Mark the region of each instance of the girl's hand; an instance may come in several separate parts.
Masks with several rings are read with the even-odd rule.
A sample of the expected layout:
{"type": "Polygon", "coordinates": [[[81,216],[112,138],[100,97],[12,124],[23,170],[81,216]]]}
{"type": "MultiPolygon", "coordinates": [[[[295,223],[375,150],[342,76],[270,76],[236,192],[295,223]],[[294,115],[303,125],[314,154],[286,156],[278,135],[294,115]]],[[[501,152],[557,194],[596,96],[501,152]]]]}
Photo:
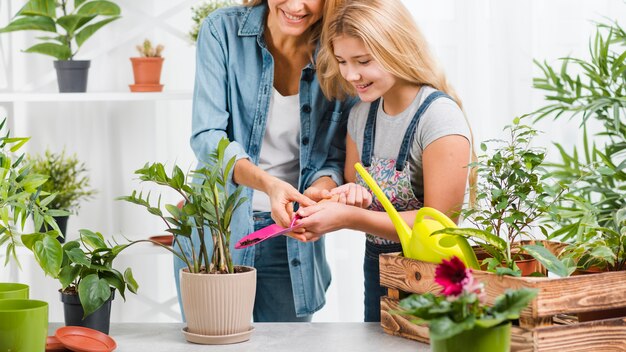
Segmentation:
{"type": "Polygon", "coordinates": [[[303,194],[310,199],[316,202],[318,202],[324,199],[325,199],[331,198],[332,195],[328,189],[320,188],[315,186],[311,186],[305,190],[303,194]]]}
{"type": "Polygon", "coordinates": [[[335,188],[330,191],[330,195],[339,195],[339,202],[344,204],[351,205],[363,208],[366,208],[370,206],[372,202],[372,196],[370,192],[364,187],[360,185],[353,183],[348,183],[341,186],[335,188]]]}
{"type": "Polygon", "coordinates": [[[333,201],[325,201],[312,206],[302,207],[296,213],[302,218],[296,221],[296,225],[299,225],[307,231],[299,234],[306,238],[306,241],[315,241],[325,234],[334,231],[344,228],[349,227],[347,221],[352,215],[353,210],[357,210],[355,207],[333,201]]]}

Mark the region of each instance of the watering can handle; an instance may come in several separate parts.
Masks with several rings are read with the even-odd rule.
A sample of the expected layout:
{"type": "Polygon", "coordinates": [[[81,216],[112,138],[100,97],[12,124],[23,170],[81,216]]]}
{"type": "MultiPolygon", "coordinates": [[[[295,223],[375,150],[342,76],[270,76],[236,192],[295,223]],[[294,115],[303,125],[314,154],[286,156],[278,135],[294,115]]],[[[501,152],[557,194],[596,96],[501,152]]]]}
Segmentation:
{"type": "Polygon", "coordinates": [[[428,216],[432,218],[438,222],[445,227],[456,228],[457,226],[450,218],[441,212],[436,209],[428,207],[424,207],[419,209],[416,215],[415,222],[423,222],[424,216],[428,216]]]}

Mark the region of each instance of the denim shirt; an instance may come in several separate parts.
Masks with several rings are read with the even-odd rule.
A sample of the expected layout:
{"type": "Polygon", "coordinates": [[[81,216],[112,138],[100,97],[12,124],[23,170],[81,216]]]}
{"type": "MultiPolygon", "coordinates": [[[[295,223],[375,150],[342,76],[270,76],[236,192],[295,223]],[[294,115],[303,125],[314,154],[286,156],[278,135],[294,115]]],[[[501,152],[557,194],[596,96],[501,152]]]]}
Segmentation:
{"type": "MultiPolygon", "coordinates": [[[[226,150],[225,162],[232,158],[248,158],[257,165],[265,130],[274,74],[274,60],[266,45],[263,34],[267,10],[265,4],[254,7],[239,6],[220,9],[209,15],[204,21],[198,36],[196,64],[196,77],[194,90],[191,146],[200,164],[207,161],[207,157],[216,147],[219,140],[225,136],[232,142],[226,150]]],[[[354,100],[343,102],[326,100],[319,86],[314,64],[309,64],[301,72],[299,91],[301,130],[300,143],[300,175],[298,187],[301,193],[321,176],[330,176],[339,186],[342,182],[347,117],[354,100]]],[[[288,237],[287,246],[296,312],[299,316],[311,314],[322,308],[325,303],[325,292],[331,281],[330,271],[326,261],[323,238],[314,243],[303,243],[288,237]]],[[[234,244],[242,237],[253,231],[253,224],[251,203],[252,189],[246,188],[242,194],[249,199],[232,216],[230,244],[234,262],[241,265],[254,265],[254,246],[239,250],[234,249],[234,244]]],[[[231,172],[229,185],[234,186],[231,172]]],[[[185,243],[185,250],[190,251],[189,243],[185,243]]]]}

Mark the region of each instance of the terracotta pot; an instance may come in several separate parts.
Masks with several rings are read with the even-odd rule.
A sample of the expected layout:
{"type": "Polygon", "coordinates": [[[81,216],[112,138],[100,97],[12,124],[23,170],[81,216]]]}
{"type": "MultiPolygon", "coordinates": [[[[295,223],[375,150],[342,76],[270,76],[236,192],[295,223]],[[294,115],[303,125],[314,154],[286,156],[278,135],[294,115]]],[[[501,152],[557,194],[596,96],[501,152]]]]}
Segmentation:
{"type": "Polygon", "coordinates": [[[130,85],[131,91],[142,91],[146,92],[151,91],[161,91],[163,87],[160,83],[160,78],[164,59],[161,57],[132,57],[130,59],[132,63],[135,85],[130,85]]]}
{"type": "MultiPolygon", "coordinates": [[[[195,335],[216,336],[235,335],[244,333],[250,330],[256,289],[256,269],[251,267],[239,266],[241,271],[233,274],[193,274],[184,269],[180,270],[180,289],[184,312],[188,325],[186,331],[195,335]]],[[[240,342],[230,340],[225,343],[240,342]]]]}

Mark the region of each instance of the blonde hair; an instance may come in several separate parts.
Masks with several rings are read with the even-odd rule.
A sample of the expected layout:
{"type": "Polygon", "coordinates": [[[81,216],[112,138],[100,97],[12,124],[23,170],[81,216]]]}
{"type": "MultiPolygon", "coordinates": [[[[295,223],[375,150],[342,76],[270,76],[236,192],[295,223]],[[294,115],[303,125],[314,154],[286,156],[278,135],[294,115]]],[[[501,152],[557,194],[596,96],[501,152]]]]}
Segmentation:
{"type": "MultiPolygon", "coordinates": [[[[355,96],[356,92],[353,86],[342,77],[337,59],[334,55],[333,41],[343,35],[361,39],[375,59],[387,72],[408,82],[419,86],[426,85],[441,91],[452,97],[459,107],[463,109],[461,100],[448,82],[444,73],[438,66],[431,53],[424,37],[406,7],[398,0],[349,0],[326,19],[321,46],[317,61],[317,74],[321,89],[329,99],[343,99],[348,95],[355,96]]],[[[470,204],[475,204],[476,169],[470,168],[469,176],[470,188],[470,204]]],[[[470,136],[472,148],[471,162],[477,161],[474,150],[473,135],[470,128],[470,136]]]]}
{"type": "MultiPolygon", "coordinates": [[[[316,43],[320,40],[321,34],[326,25],[327,18],[329,18],[332,13],[336,12],[337,8],[341,6],[345,0],[321,0],[324,1],[323,15],[320,21],[318,21],[311,29],[310,43],[316,43]]],[[[248,7],[252,7],[260,5],[267,2],[267,0],[243,0],[243,5],[248,7]]]]}

